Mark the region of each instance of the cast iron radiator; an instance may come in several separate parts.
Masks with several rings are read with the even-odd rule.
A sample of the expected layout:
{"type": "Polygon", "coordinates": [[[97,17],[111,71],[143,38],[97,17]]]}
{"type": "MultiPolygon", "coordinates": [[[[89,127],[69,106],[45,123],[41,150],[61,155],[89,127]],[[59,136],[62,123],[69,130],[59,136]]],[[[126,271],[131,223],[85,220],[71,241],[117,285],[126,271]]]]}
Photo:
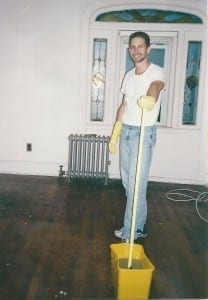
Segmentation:
{"type": "Polygon", "coordinates": [[[104,180],[104,182],[107,186],[108,179],[108,175],[109,157],[108,145],[109,137],[91,134],[70,134],[68,140],[69,138],[69,145],[68,168],[68,180],[70,181],[74,178],[92,178],[104,180]]]}

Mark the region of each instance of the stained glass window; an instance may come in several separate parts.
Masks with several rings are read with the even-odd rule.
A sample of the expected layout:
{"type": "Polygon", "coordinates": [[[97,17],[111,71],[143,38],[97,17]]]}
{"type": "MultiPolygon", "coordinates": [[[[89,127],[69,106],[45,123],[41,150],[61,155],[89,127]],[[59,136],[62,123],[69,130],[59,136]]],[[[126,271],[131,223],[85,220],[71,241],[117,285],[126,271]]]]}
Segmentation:
{"type": "Polygon", "coordinates": [[[199,41],[189,41],[188,46],[187,64],[186,67],[186,77],[184,93],[184,97],[183,114],[182,121],[183,125],[195,125],[196,123],[196,118],[198,99],[198,89],[199,77],[200,65],[201,49],[202,43],[199,41]]]}
{"type": "Polygon", "coordinates": [[[131,9],[133,10],[112,11],[103,13],[98,16],[97,15],[96,21],[103,22],[121,22],[142,23],[184,23],[199,24],[203,23],[201,18],[193,14],[186,13],[182,12],[174,11],[151,9],[131,9]]]}
{"type": "Polygon", "coordinates": [[[91,121],[103,121],[104,117],[105,92],[105,86],[106,66],[107,44],[107,39],[100,38],[96,38],[93,42],[93,61],[92,74],[91,95],[91,121]]]}

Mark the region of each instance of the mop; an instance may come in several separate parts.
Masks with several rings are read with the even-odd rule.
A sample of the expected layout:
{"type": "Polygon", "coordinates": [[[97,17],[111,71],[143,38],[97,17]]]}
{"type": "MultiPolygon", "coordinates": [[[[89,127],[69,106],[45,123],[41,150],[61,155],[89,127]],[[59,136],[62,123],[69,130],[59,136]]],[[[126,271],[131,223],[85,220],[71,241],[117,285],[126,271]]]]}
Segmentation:
{"type": "MultiPolygon", "coordinates": [[[[133,209],[131,225],[130,240],[129,248],[128,263],[128,268],[132,268],[132,258],[134,243],[134,237],[136,218],[136,214],[138,199],[139,187],[141,171],[142,157],[143,144],[144,134],[144,120],[145,110],[144,105],[141,109],[142,111],[140,123],[140,137],[138,149],[137,160],[136,172],[135,181],[134,191],[133,204],[133,209]]],[[[153,97],[149,97],[149,100],[154,102],[155,101],[153,97]]],[[[138,101],[138,106],[139,104],[139,99],[138,101]]],[[[148,109],[146,110],[150,110],[152,109],[148,109]]]]}
{"type": "MultiPolygon", "coordinates": [[[[130,299],[134,300],[141,299],[148,299],[151,283],[152,278],[152,274],[154,270],[154,266],[145,254],[144,250],[142,245],[134,244],[134,236],[136,216],[137,199],[138,197],[140,176],[142,156],[142,150],[144,135],[144,122],[145,110],[150,111],[150,108],[144,108],[143,105],[139,105],[142,110],[141,118],[140,123],[140,139],[138,147],[137,160],[134,191],[131,226],[130,239],[130,243],[111,244],[111,268],[114,286],[114,290],[118,300],[130,299]]],[[[149,100],[155,101],[154,98],[149,96],[149,100]]]]}

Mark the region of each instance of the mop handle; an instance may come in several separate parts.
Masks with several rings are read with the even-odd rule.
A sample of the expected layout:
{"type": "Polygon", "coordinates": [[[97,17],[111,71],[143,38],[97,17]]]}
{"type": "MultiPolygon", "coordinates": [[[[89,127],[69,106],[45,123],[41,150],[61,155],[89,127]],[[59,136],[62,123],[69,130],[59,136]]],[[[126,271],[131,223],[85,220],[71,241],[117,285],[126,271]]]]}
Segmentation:
{"type": "Polygon", "coordinates": [[[140,179],[141,168],[142,158],[143,143],[144,135],[144,128],[143,124],[144,114],[144,107],[142,110],[140,129],[140,137],[138,150],[137,159],[136,174],[134,190],[133,205],[132,220],[131,225],[130,242],[129,249],[128,264],[128,268],[132,268],[132,258],[134,242],[134,237],[136,218],[136,214],[138,198],[139,187],[140,179]]]}

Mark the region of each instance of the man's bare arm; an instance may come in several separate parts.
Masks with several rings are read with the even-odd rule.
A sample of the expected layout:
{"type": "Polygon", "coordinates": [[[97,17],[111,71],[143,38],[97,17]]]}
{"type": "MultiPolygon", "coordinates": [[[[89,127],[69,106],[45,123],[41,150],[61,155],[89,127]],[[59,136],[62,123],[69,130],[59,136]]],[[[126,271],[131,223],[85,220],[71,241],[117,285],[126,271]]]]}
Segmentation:
{"type": "Polygon", "coordinates": [[[160,81],[155,81],[151,83],[147,92],[147,96],[152,96],[157,100],[159,95],[161,91],[164,87],[164,82],[160,81]]]}
{"type": "Polygon", "coordinates": [[[116,117],[116,121],[120,121],[121,123],[122,119],[125,109],[126,102],[125,101],[125,96],[123,96],[122,102],[118,109],[116,117]]]}

